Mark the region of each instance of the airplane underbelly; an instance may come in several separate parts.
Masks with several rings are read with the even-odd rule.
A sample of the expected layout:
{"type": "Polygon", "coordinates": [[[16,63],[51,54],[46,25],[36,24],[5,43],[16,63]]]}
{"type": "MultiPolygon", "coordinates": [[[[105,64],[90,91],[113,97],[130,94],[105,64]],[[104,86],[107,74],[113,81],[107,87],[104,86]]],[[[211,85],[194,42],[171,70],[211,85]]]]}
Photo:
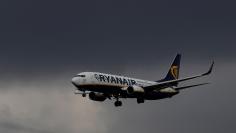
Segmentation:
{"type": "Polygon", "coordinates": [[[120,92],[120,88],[122,87],[115,86],[101,85],[81,85],[79,88],[79,90],[83,90],[96,92],[107,93],[119,93],[120,92]]]}

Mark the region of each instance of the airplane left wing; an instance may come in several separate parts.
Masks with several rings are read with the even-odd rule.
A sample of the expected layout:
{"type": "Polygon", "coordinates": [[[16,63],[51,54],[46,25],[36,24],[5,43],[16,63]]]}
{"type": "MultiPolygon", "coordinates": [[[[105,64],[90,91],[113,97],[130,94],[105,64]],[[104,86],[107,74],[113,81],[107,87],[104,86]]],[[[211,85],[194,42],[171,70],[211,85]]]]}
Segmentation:
{"type": "Polygon", "coordinates": [[[205,73],[198,75],[190,77],[179,79],[166,81],[157,83],[157,84],[152,85],[148,86],[146,86],[142,87],[146,90],[150,91],[155,90],[160,90],[166,87],[170,87],[171,86],[170,84],[181,82],[197,78],[205,76],[210,74],[211,73],[213,68],[214,63],[213,61],[208,71],[205,73]]]}
{"type": "Polygon", "coordinates": [[[78,90],[76,90],[75,89],[74,94],[89,94],[89,92],[82,92],[78,90]]]}

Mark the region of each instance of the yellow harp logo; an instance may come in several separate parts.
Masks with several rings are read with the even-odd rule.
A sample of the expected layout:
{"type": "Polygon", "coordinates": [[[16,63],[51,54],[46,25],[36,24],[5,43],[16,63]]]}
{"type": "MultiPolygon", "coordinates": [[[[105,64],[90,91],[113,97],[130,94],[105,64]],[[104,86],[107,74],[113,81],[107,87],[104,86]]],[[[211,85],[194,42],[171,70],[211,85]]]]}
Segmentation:
{"type": "Polygon", "coordinates": [[[171,72],[172,76],[176,79],[178,78],[178,66],[172,66],[171,68],[171,72]]]}

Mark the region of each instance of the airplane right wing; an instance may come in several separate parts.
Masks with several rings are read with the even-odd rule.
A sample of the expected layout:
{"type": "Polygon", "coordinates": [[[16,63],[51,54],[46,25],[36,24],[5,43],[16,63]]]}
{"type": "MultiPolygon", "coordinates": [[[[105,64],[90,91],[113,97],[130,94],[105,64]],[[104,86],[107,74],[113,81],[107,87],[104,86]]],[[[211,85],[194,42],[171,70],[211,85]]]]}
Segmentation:
{"type": "Polygon", "coordinates": [[[166,87],[170,87],[171,86],[170,84],[176,83],[189,80],[205,76],[210,74],[211,73],[213,68],[214,63],[213,61],[208,71],[205,73],[198,75],[190,77],[179,79],[166,81],[157,83],[157,84],[152,85],[148,86],[146,86],[142,87],[146,90],[150,91],[155,90],[160,90],[166,87]]]}

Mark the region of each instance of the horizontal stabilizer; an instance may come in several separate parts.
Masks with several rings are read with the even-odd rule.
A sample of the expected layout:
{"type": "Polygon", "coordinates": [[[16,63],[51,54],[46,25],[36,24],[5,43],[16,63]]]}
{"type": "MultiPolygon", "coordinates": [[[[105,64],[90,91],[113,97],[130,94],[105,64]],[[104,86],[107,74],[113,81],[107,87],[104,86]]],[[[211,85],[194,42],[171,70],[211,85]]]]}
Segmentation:
{"type": "Polygon", "coordinates": [[[202,84],[198,84],[186,86],[174,88],[176,90],[182,90],[188,88],[199,86],[205,85],[210,83],[200,83],[202,84]]]}

